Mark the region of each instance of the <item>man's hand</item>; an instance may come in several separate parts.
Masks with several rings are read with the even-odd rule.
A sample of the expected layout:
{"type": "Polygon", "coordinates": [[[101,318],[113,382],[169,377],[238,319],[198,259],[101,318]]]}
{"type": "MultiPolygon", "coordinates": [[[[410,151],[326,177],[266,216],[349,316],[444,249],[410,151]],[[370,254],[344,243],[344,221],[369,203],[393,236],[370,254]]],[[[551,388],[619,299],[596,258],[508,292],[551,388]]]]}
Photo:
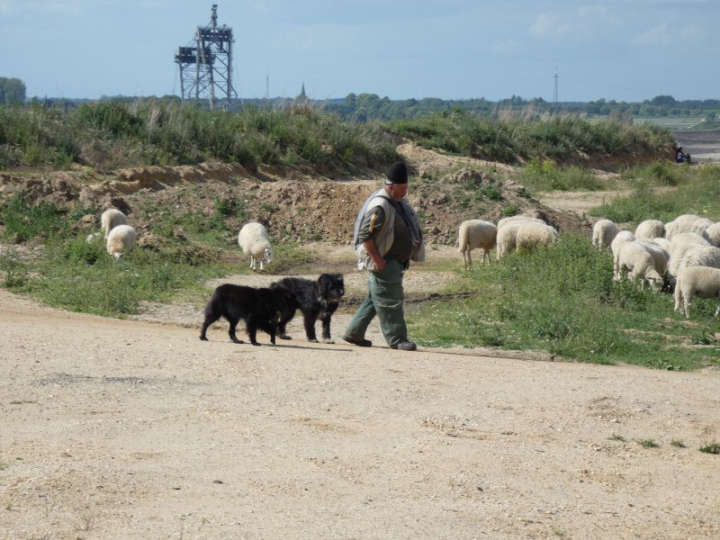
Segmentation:
{"type": "Polygon", "coordinates": [[[385,260],[379,253],[376,247],[375,243],[373,239],[369,239],[363,242],[365,249],[370,256],[373,261],[375,267],[375,271],[381,271],[385,268],[386,264],[385,260]]]}

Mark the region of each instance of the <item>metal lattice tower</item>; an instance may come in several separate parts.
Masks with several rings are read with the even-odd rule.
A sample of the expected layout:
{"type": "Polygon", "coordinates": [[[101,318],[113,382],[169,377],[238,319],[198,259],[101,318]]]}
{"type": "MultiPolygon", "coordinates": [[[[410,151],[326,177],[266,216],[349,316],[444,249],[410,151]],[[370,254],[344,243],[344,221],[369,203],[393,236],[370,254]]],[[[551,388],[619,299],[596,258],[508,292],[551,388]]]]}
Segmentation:
{"type": "Polygon", "coordinates": [[[181,100],[193,100],[208,99],[210,109],[214,109],[216,101],[226,100],[226,108],[230,107],[232,98],[237,98],[237,94],[232,84],[232,45],[234,41],[232,29],[225,25],[217,26],[217,4],[213,4],[210,26],[198,26],[193,42],[187,46],[180,46],[174,58],[179,67],[181,94],[181,100]]]}

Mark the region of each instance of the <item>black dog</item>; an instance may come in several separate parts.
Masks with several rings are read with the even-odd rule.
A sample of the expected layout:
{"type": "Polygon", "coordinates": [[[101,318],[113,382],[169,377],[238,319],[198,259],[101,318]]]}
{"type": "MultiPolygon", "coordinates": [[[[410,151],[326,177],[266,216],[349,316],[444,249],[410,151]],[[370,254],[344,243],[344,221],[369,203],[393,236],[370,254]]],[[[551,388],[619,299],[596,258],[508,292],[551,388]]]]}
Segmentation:
{"type": "Polygon", "coordinates": [[[240,319],[245,319],[247,332],[252,345],[260,345],[256,340],[257,328],[267,332],[271,337],[271,343],[275,345],[275,338],[281,314],[287,312],[287,303],[295,301],[285,289],[254,288],[229,284],[224,284],[216,288],[212,297],[205,308],[205,318],[201,330],[200,339],[207,341],[206,332],[207,328],[221,317],[225,317],[230,322],[229,335],[233,343],[244,343],[236,337],[236,327],[240,319]]]}
{"type": "Polygon", "coordinates": [[[296,309],[300,309],[303,314],[305,331],[307,338],[310,342],[318,342],[315,331],[315,322],[319,317],[322,322],[322,340],[331,344],[330,324],[332,315],[337,309],[340,299],[344,294],[344,282],[342,274],[328,274],[324,273],[315,281],[299,278],[285,278],[270,285],[271,289],[286,288],[295,302],[289,302],[281,313],[278,325],[278,336],[283,339],[292,339],[286,333],[286,324],[295,316],[296,309]]]}

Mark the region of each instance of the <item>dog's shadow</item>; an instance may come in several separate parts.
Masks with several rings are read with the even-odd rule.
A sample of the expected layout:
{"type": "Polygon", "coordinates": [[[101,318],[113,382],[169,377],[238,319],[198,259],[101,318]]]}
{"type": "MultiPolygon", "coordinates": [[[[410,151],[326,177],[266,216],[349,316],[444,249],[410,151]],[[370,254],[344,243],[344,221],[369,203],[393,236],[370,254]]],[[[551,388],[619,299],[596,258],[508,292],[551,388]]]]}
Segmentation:
{"type": "Polygon", "coordinates": [[[270,344],[263,344],[263,346],[267,346],[281,348],[287,348],[303,350],[311,350],[327,352],[352,352],[354,349],[346,348],[330,348],[311,346],[296,345],[286,344],[278,344],[274,345],[270,344]]]}

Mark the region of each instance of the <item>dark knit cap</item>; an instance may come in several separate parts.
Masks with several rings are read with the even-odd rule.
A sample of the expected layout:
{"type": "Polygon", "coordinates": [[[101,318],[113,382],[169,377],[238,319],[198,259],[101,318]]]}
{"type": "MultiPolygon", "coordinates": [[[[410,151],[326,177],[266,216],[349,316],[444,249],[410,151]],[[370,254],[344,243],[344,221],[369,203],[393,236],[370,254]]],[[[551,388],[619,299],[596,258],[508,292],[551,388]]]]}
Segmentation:
{"type": "Polygon", "coordinates": [[[389,184],[408,184],[408,172],[405,163],[400,161],[393,164],[388,173],[386,183],[389,184]]]}

